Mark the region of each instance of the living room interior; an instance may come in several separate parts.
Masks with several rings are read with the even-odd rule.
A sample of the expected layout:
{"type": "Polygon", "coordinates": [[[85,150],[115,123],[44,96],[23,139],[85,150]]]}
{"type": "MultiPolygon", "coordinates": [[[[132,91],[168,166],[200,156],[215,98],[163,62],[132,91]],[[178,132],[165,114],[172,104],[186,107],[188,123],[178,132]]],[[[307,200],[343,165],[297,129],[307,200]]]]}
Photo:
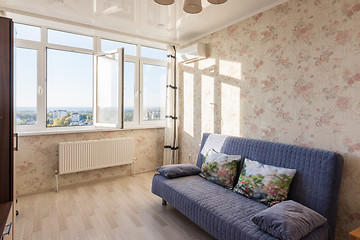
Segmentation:
{"type": "Polygon", "coordinates": [[[177,0],[171,5],[161,5],[152,0],[18,0],[14,1],[2,0],[0,4],[0,15],[14,20],[14,90],[15,130],[18,134],[18,150],[14,154],[14,186],[17,202],[13,207],[20,212],[15,218],[14,239],[216,239],[170,205],[162,206],[160,198],[151,193],[152,179],[158,167],[169,164],[196,164],[204,132],[327,150],[340,154],[344,159],[336,218],[335,240],[349,239],[349,232],[360,227],[360,117],[360,100],[357,96],[360,89],[360,15],[359,0],[283,0],[249,1],[228,0],[220,5],[202,0],[202,11],[193,15],[183,11],[184,1],[177,0]],[[64,174],[59,174],[60,143],[112,139],[132,138],[132,164],[64,174]],[[123,116],[110,123],[93,118],[100,104],[101,88],[96,79],[103,51],[112,56],[119,47],[124,49],[125,92],[115,91],[114,96],[123,98],[124,104],[118,104],[123,116]],[[205,44],[207,57],[183,63],[181,53],[184,48],[205,44]],[[169,123],[175,123],[176,141],[170,145],[171,152],[177,154],[175,161],[167,162],[166,151],[169,123]],[[170,74],[174,75],[175,95],[169,100],[167,83],[170,74]],[[175,103],[175,109],[171,109],[175,119],[167,118],[169,101],[175,103]],[[29,111],[33,107],[36,117],[24,117],[29,111]],[[92,38],[89,47],[84,47],[85,38],[92,38]],[[72,82],[78,78],[82,78],[80,85],[72,82]],[[177,62],[173,61],[168,55],[176,56],[177,62]],[[86,106],[82,113],[77,109],[86,106]]]}

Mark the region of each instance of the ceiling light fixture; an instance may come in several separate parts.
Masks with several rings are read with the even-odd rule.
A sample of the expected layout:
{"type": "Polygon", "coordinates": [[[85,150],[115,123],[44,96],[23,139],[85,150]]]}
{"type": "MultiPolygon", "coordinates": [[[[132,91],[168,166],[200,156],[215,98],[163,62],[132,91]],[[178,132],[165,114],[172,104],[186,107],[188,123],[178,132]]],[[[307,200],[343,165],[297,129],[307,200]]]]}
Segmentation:
{"type": "Polygon", "coordinates": [[[201,0],[185,0],[184,3],[183,10],[188,13],[193,14],[200,13],[202,11],[202,7],[201,0]]]}
{"type": "Polygon", "coordinates": [[[216,4],[221,4],[226,2],[228,0],[208,0],[209,3],[216,4]]]}
{"type": "Polygon", "coordinates": [[[155,2],[161,5],[170,5],[174,3],[174,0],[154,0],[155,2]]]}
{"type": "MultiPolygon", "coordinates": [[[[202,11],[202,7],[201,0],[185,0],[184,3],[183,9],[186,13],[193,14],[199,13],[202,11]]],[[[153,0],[157,3],[161,5],[170,5],[174,3],[174,0],[153,0]]],[[[209,3],[214,4],[221,4],[226,2],[228,0],[208,0],[209,3]]]]}

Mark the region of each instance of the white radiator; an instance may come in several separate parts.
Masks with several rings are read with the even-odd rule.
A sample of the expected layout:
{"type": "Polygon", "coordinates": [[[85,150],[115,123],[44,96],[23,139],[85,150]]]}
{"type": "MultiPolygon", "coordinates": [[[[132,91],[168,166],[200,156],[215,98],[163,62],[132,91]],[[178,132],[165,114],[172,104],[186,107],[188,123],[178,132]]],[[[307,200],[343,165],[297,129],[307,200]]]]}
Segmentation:
{"type": "Polygon", "coordinates": [[[133,154],[133,142],[132,138],[110,138],[108,139],[95,140],[72,142],[65,142],[59,143],[59,172],[55,171],[56,183],[56,191],[60,190],[59,189],[58,174],[64,174],[85,171],[89,170],[123,165],[128,164],[132,164],[132,174],[135,175],[135,170],[133,154]]]}
{"type": "MultiPolygon", "coordinates": [[[[64,174],[96,169],[129,164],[133,164],[133,147],[132,138],[118,138],[114,139],[93,140],[70,142],[65,142],[59,143],[59,173],[60,175],[64,174]]],[[[134,172],[134,165],[133,167],[133,174],[134,172]]]]}

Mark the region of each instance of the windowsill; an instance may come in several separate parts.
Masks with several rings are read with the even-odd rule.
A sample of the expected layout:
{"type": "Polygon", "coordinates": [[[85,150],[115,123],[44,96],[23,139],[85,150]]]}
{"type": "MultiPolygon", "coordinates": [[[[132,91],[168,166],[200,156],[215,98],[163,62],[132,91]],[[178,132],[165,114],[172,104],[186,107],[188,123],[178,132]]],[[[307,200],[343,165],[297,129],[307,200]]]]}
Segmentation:
{"type": "Polygon", "coordinates": [[[131,126],[127,127],[124,129],[113,128],[101,127],[93,127],[95,126],[87,127],[83,127],[79,128],[74,127],[73,129],[68,127],[64,127],[63,129],[51,129],[51,128],[43,130],[32,130],[26,131],[26,130],[19,132],[18,131],[19,136],[27,136],[42,135],[46,135],[67,134],[84,133],[95,132],[114,131],[118,131],[139,130],[153,129],[160,128],[165,128],[165,126],[157,125],[143,125],[141,126],[131,126]]]}

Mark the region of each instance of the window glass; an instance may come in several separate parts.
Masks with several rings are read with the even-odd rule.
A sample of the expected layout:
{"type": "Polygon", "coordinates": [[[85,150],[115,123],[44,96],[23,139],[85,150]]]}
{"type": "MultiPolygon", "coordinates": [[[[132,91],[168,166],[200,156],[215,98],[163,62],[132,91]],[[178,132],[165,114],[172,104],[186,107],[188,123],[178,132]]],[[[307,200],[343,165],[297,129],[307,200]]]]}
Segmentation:
{"type": "Polygon", "coordinates": [[[162,49],[158,49],[154,48],[141,46],[141,57],[148,58],[156,59],[158,60],[162,60],[166,61],[167,59],[167,51],[162,49]]]}
{"type": "Polygon", "coordinates": [[[84,126],[93,124],[93,55],[89,54],[78,53],[58,50],[48,49],[47,52],[47,126],[50,127],[73,126],[84,126]]]}
{"type": "Polygon", "coordinates": [[[124,62],[124,122],[129,122],[134,121],[134,115],[135,95],[135,63],[133,62],[124,62]]]}
{"type": "Polygon", "coordinates": [[[167,71],[166,67],[148,64],[143,64],[143,120],[146,121],[161,120],[165,119],[165,105],[166,83],[167,71]]]}
{"type": "Polygon", "coordinates": [[[109,51],[114,50],[120,48],[124,48],[124,54],[127,55],[135,56],[137,55],[136,50],[136,46],[135,44],[131,44],[115,41],[105,39],[101,39],[101,51],[106,52],[104,51],[109,51]]]}
{"type": "Polygon", "coordinates": [[[39,27],[32,26],[23,24],[15,23],[14,26],[14,32],[15,38],[20,39],[35,41],[40,42],[41,40],[41,28],[39,27]]]}
{"type": "Polygon", "coordinates": [[[116,59],[117,54],[111,54],[107,55],[98,57],[98,68],[97,91],[97,123],[114,124],[119,124],[119,84],[118,86],[119,78],[119,63],[117,57],[116,59]]]}
{"type": "Polygon", "coordinates": [[[48,32],[48,43],[62,45],[86,49],[93,49],[93,37],[92,37],[76,34],[60,31],[49,29],[48,32]]]}
{"type": "Polygon", "coordinates": [[[18,125],[35,125],[37,122],[37,50],[31,49],[15,47],[15,64],[14,68],[15,88],[16,124],[18,125]]]}

